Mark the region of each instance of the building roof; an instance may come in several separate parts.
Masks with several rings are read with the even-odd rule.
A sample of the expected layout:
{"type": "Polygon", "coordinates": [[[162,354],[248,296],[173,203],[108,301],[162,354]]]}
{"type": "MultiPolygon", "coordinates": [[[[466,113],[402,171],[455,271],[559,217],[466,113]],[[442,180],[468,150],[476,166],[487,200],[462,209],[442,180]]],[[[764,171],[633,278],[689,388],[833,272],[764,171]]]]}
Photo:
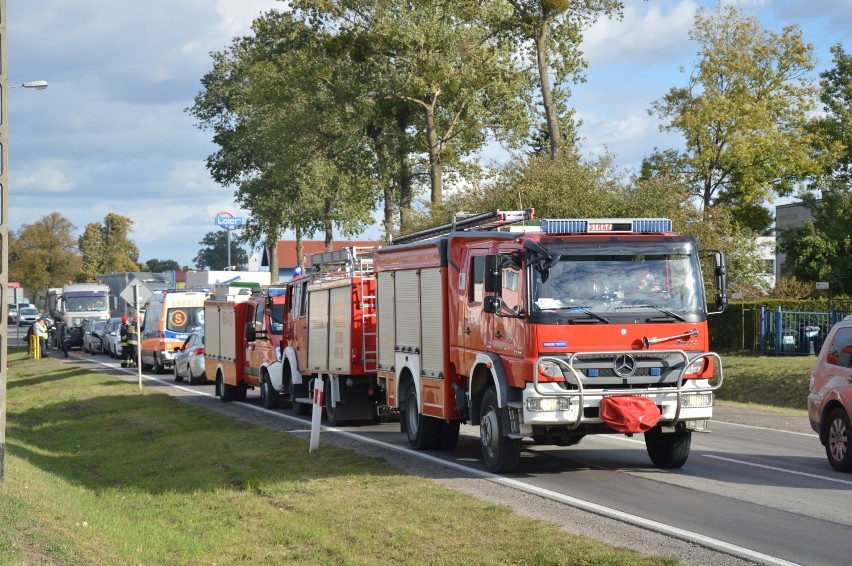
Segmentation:
{"type": "MultiPolygon", "coordinates": [[[[279,240],[277,243],[278,261],[279,268],[284,268],[293,267],[299,263],[296,254],[296,240],[279,240]]],[[[303,252],[303,256],[307,259],[311,254],[325,252],[325,241],[311,240],[302,240],[303,252]]],[[[340,241],[334,240],[333,245],[334,251],[349,247],[372,247],[378,244],[374,241],[340,241]]],[[[265,248],[261,262],[261,266],[269,267],[269,259],[265,248]]],[[[309,261],[305,261],[302,265],[309,264],[309,261]]]]}

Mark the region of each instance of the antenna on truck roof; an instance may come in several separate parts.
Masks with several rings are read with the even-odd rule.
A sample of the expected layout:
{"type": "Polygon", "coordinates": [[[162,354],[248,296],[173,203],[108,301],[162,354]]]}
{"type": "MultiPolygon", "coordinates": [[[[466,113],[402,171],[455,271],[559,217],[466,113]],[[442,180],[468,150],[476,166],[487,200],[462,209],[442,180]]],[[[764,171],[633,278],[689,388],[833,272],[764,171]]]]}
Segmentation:
{"type": "Polygon", "coordinates": [[[534,208],[524,210],[514,211],[504,211],[498,210],[477,214],[455,213],[452,222],[410,233],[392,239],[389,245],[403,244],[418,241],[432,237],[445,235],[453,231],[466,230],[493,230],[499,227],[532,219],[534,215],[534,208]]]}

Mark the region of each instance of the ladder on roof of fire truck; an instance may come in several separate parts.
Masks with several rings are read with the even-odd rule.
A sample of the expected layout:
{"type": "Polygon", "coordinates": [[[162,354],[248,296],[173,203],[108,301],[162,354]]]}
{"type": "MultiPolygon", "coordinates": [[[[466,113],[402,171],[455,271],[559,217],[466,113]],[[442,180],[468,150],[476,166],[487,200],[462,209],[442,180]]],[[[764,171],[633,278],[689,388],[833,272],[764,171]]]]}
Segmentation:
{"type": "MultiPolygon", "coordinates": [[[[339,277],[359,277],[361,303],[360,308],[364,322],[362,327],[366,328],[366,319],[372,319],[373,323],[372,327],[376,329],[377,307],[377,298],[375,294],[368,294],[367,281],[375,281],[372,253],[376,249],[372,247],[357,247],[353,246],[330,252],[322,252],[311,255],[311,266],[315,269],[319,269],[321,273],[323,268],[332,270],[336,269],[339,277]]],[[[377,370],[377,332],[369,332],[363,331],[361,335],[361,360],[365,371],[369,372],[377,370]],[[374,346],[368,350],[368,344],[370,337],[374,346]]],[[[325,276],[335,272],[325,271],[325,276]]]]}
{"type": "Polygon", "coordinates": [[[512,211],[505,211],[497,210],[480,214],[455,213],[452,222],[410,233],[392,239],[390,245],[409,243],[437,236],[442,236],[456,230],[493,230],[503,226],[534,219],[534,208],[524,210],[512,211]]]}

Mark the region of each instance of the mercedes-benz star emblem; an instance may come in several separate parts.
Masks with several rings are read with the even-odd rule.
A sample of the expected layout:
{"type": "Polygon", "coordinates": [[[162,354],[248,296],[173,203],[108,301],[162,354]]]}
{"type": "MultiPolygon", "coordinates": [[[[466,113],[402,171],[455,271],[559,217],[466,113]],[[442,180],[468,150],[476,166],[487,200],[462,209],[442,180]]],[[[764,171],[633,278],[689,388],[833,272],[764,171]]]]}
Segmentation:
{"type": "Polygon", "coordinates": [[[628,377],[634,374],[636,367],[635,359],[629,355],[619,355],[615,360],[613,365],[615,374],[621,377],[628,377]]]}

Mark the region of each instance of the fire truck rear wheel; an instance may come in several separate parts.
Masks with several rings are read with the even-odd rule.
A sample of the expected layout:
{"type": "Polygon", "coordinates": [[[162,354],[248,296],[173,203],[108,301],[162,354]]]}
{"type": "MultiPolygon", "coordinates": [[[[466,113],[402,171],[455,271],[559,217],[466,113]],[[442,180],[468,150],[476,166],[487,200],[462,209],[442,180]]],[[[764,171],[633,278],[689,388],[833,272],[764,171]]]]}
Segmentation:
{"type": "Polygon", "coordinates": [[[280,398],[278,393],[271,385],[268,375],[264,373],[260,389],[260,393],[263,404],[264,407],[268,409],[274,409],[278,408],[280,398]]]}
{"type": "Polygon", "coordinates": [[[660,426],[656,426],[644,433],[647,451],[652,462],[658,467],[668,469],[680,468],[685,464],[689,455],[691,444],[691,431],[685,429],[679,429],[672,433],[663,433],[660,426]]]}
{"type": "Polygon", "coordinates": [[[419,411],[416,391],[413,385],[409,389],[406,398],[405,411],[403,417],[405,419],[407,436],[410,444],[416,449],[423,450],[435,449],[439,446],[441,439],[441,429],[442,421],[435,418],[422,415],[419,411]]]}
{"type": "Polygon", "coordinates": [[[508,472],[517,467],[520,458],[521,442],[520,438],[511,438],[507,436],[503,426],[496,391],[492,388],[488,388],[484,393],[481,406],[480,437],[484,462],[489,471],[496,473],[508,472]]]}
{"type": "Polygon", "coordinates": [[[236,387],[225,383],[223,377],[220,372],[217,376],[217,392],[223,402],[229,402],[234,401],[236,394],[236,387]]]}
{"type": "Polygon", "coordinates": [[[337,418],[338,412],[336,407],[332,405],[330,390],[330,385],[326,383],[325,391],[330,393],[325,395],[325,413],[327,421],[330,426],[339,426],[346,422],[337,418]]]}

